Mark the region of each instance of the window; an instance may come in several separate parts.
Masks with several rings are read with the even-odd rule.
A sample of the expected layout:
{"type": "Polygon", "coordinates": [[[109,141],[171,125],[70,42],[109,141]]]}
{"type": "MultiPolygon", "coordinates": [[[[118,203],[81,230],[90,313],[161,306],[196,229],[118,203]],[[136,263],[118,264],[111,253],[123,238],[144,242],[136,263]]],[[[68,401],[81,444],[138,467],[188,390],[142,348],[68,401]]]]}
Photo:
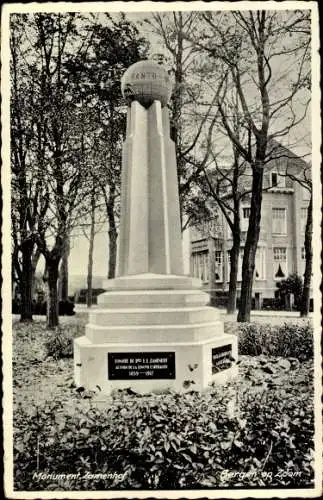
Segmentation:
{"type": "Polygon", "coordinates": [[[257,249],[255,261],[255,273],[254,278],[257,280],[264,280],[265,278],[265,261],[266,263],[265,254],[265,248],[261,247],[258,247],[257,249]]]}
{"type": "Polygon", "coordinates": [[[223,282],[223,255],[222,251],[217,251],[219,250],[215,251],[215,281],[219,282],[223,282]]]}
{"type": "Polygon", "coordinates": [[[282,247],[275,247],[274,250],[274,261],[287,261],[286,248],[282,247]]]}
{"type": "Polygon", "coordinates": [[[300,266],[298,274],[302,277],[303,277],[305,271],[306,259],[305,247],[302,247],[301,250],[301,259],[300,266]]]}
{"type": "Polygon", "coordinates": [[[284,208],[273,208],[272,211],[272,217],[273,223],[272,230],[273,234],[285,234],[287,233],[286,220],[286,209],[284,208]]]}
{"type": "Polygon", "coordinates": [[[242,207],[242,212],[241,227],[241,231],[247,231],[248,229],[250,213],[250,207],[242,207]]]}
{"type": "Polygon", "coordinates": [[[191,261],[192,265],[192,275],[197,278],[201,279],[203,281],[208,281],[208,254],[207,250],[202,252],[194,252],[192,255],[191,261]]]}
{"type": "Polygon", "coordinates": [[[243,210],[243,218],[245,219],[249,219],[250,215],[250,207],[244,207],[243,210]]]}
{"type": "MultiPolygon", "coordinates": [[[[263,280],[267,278],[265,278],[266,272],[266,259],[265,248],[261,247],[257,249],[255,264],[255,271],[254,278],[257,280],[263,280]]],[[[237,281],[242,281],[242,267],[244,251],[244,247],[241,247],[238,259],[238,266],[237,281]]],[[[228,273],[228,281],[230,276],[231,262],[230,251],[227,251],[228,273]]]]}
{"type": "Polygon", "coordinates": [[[271,185],[272,187],[276,187],[278,184],[278,174],[276,172],[272,172],[271,175],[271,185]]]}
{"type": "MultiPolygon", "coordinates": [[[[237,281],[242,281],[242,264],[243,258],[244,248],[240,248],[240,250],[238,258],[238,264],[237,281]]],[[[229,281],[230,277],[231,265],[231,257],[230,252],[228,249],[227,254],[228,272],[228,276],[227,280],[229,281]]]]}
{"type": "Polygon", "coordinates": [[[273,171],[275,172],[271,172],[271,187],[285,187],[286,185],[286,177],[281,175],[278,174],[280,173],[273,171]]]}
{"type": "Polygon", "coordinates": [[[287,252],[286,248],[282,247],[276,247],[273,249],[274,271],[274,278],[277,279],[282,279],[287,277],[287,252]]]}

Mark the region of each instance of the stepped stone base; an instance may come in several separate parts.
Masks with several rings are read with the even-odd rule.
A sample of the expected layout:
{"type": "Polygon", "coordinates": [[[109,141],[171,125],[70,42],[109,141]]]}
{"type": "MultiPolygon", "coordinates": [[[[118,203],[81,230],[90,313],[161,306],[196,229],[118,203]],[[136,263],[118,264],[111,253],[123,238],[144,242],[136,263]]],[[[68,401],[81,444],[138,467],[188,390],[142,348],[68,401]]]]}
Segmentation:
{"type": "Polygon", "coordinates": [[[202,390],[213,382],[222,383],[237,374],[237,366],[233,360],[237,358],[237,336],[224,334],[218,311],[214,308],[206,305],[209,299],[207,294],[198,289],[201,285],[199,280],[183,276],[147,274],[122,277],[107,281],[104,285],[108,291],[98,297],[99,308],[89,312],[89,322],[86,327],[86,335],[75,340],[74,352],[75,374],[76,385],[92,389],[99,385],[103,392],[108,393],[115,389],[131,388],[140,393],[171,389],[181,392],[188,389],[202,390]]]}

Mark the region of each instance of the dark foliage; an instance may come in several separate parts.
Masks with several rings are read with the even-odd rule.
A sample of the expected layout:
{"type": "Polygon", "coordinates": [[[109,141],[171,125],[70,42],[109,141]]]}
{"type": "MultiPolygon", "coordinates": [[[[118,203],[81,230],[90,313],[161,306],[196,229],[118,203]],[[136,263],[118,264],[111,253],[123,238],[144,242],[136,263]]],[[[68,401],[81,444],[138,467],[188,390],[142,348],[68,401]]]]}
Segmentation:
{"type": "Polygon", "coordinates": [[[295,273],[291,274],[285,279],[281,281],[276,284],[278,290],[277,297],[281,306],[284,307],[285,305],[285,301],[286,295],[290,294],[294,294],[294,307],[298,310],[300,310],[301,301],[303,286],[303,282],[302,278],[295,273]]]}
{"type": "MultiPolygon", "coordinates": [[[[87,289],[80,289],[75,295],[75,302],[78,303],[82,304],[86,304],[87,298],[87,289]]],[[[97,304],[97,296],[105,292],[107,290],[100,288],[93,288],[92,291],[92,304],[97,304]]]]}
{"type": "MultiPolygon", "coordinates": [[[[70,299],[65,301],[59,301],[59,315],[63,316],[64,315],[71,316],[75,314],[74,308],[74,304],[70,299]]],[[[47,302],[45,301],[40,302],[34,301],[32,303],[32,315],[46,315],[47,307],[47,302]]],[[[12,299],[12,314],[21,314],[21,302],[17,299],[12,299]]]]}
{"type": "Polygon", "coordinates": [[[74,341],[73,331],[70,329],[65,329],[61,327],[57,327],[53,334],[47,340],[44,345],[47,356],[52,356],[55,360],[65,358],[73,358],[73,339],[74,341]]]}
{"type": "MultiPolygon", "coordinates": [[[[20,409],[15,416],[15,480],[17,489],[34,490],[105,490],[109,488],[192,488],[247,485],[276,487],[288,485],[306,486],[312,483],[311,455],[313,448],[313,410],[307,399],[308,385],[302,393],[297,384],[290,387],[288,394],[281,388],[260,385],[260,391],[246,387],[244,391],[236,393],[215,388],[204,394],[194,393],[179,395],[174,393],[156,396],[139,397],[120,394],[103,409],[91,405],[87,408],[76,403],[67,409],[58,401],[47,402],[41,407],[20,409]],[[40,471],[47,473],[79,473],[79,479],[32,479],[38,464],[40,471]],[[107,474],[112,471],[118,475],[113,478],[86,478],[86,474],[107,474]],[[227,409],[232,403],[236,406],[233,415],[227,409]],[[239,471],[239,476],[232,476],[232,471],[239,471]],[[289,475],[282,475],[288,469],[289,475]]],[[[83,392],[78,396],[80,400],[85,397],[83,392]]]]}
{"type": "Polygon", "coordinates": [[[239,354],[255,356],[262,354],[274,356],[294,357],[300,361],[308,360],[313,358],[313,327],[311,321],[305,321],[297,324],[285,323],[279,326],[275,326],[265,323],[261,324],[251,323],[240,324],[237,333],[239,337],[239,354]]]}

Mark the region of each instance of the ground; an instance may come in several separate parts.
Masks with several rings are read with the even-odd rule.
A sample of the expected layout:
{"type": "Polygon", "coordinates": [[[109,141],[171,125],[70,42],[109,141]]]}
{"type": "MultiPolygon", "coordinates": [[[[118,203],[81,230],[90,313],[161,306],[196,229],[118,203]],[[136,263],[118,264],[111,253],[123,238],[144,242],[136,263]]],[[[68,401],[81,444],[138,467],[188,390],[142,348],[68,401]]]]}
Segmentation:
{"type": "MultiPolygon", "coordinates": [[[[33,324],[20,324],[18,316],[14,316],[13,333],[14,337],[13,352],[14,386],[14,404],[30,404],[33,400],[38,402],[51,398],[61,398],[69,401],[74,398],[79,399],[73,384],[73,360],[70,358],[55,360],[51,357],[47,357],[44,348],[44,342],[51,333],[46,332],[44,316],[35,316],[33,324]]],[[[69,328],[75,332],[75,336],[80,336],[84,334],[85,325],[87,321],[87,314],[82,307],[80,312],[71,317],[61,317],[60,322],[62,326],[69,328]]],[[[254,321],[259,323],[268,322],[275,325],[283,323],[288,317],[277,315],[263,315],[254,317],[254,321]]],[[[227,315],[223,313],[221,317],[225,323],[225,330],[229,333],[233,333],[237,326],[234,315],[227,315]]],[[[254,359],[247,356],[242,359],[240,374],[250,363],[254,364],[254,359]]],[[[293,322],[303,323],[301,319],[292,317],[293,322]]],[[[304,365],[302,369],[307,370],[309,365],[304,365]]]]}
{"type": "MultiPolygon", "coordinates": [[[[313,424],[313,368],[312,359],[301,362],[294,358],[260,356],[239,356],[239,378],[223,389],[226,399],[226,418],[233,419],[235,411],[235,400],[249,401],[260,424],[252,429],[253,438],[246,436],[249,441],[259,441],[260,449],[267,446],[266,457],[258,460],[262,468],[268,461],[269,454],[280,457],[279,446],[286,446],[291,448],[287,454],[290,460],[284,459],[279,470],[284,471],[287,464],[303,475],[299,485],[310,484],[313,474],[311,463],[313,424]],[[257,415],[259,411],[254,404],[259,395],[259,391],[265,396],[265,400],[271,406],[286,398],[286,413],[282,419],[278,414],[268,417],[268,427],[272,426],[270,439],[262,443],[262,416],[257,415]],[[280,444],[275,452],[275,438],[280,444]],[[285,419],[289,420],[287,424],[279,421],[285,419]],[[260,438],[255,435],[260,432],[260,438]],[[297,430],[302,428],[302,433],[297,430]]],[[[44,318],[38,316],[32,324],[21,324],[16,316],[13,325],[13,367],[14,417],[20,414],[21,409],[40,407],[45,408],[48,402],[58,401],[63,411],[73,411],[73,408],[86,412],[91,408],[130,408],[133,403],[132,397],[123,394],[112,397],[78,390],[73,381],[73,358],[54,359],[46,354],[45,343],[54,332],[46,331],[44,318]]],[[[78,311],[74,317],[61,317],[62,330],[72,332],[73,336],[83,335],[87,317],[87,313],[78,311]]],[[[224,316],[225,330],[232,332],[236,331],[237,325],[232,317],[224,316]]],[[[271,322],[268,317],[260,316],[256,321],[276,324],[284,322],[286,318],[274,316],[271,322]]],[[[210,478],[201,475],[200,485],[215,487],[210,478]]],[[[235,439],[236,446],[244,449],[244,442],[235,439]]],[[[224,477],[223,481],[228,480],[228,485],[234,484],[234,478],[224,477]]],[[[147,396],[148,406],[157,401],[152,397],[147,396]]],[[[145,398],[141,398],[137,406],[143,408],[145,398]]],[[[275,486],[274,481],[267,478],[268,486],[275,486]]],[[[207,400],[212,402],[213,393],[212,388],[207,400]]],[[[293,318],[293,323],[302,324],[302,320],[293,318]]],[[[277,484],[286,484],[285,478],[277,482],[277,484]]],[[[185,476],[179,484],[185,485],[185,476]]],[[[167,406],[170,400],[168,396],[165,400],[167,406]]],[[[21,429],[17,429],[17,434],[21,433],[21,429]]],[[[141,484],[137,481],[134,486],[141,484]]],[[[234,472],[238,474],[239,468],[234,472]]]]}

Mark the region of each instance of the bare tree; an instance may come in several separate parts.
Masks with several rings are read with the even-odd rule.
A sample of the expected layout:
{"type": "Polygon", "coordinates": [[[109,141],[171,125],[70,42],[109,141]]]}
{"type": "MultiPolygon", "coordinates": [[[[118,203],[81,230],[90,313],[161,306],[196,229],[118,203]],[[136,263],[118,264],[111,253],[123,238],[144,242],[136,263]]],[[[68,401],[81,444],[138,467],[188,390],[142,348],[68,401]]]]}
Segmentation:
{"type": "MultiPolygon", "coordinates": [[[[228,72],[231,86],[235,88],[239,98],[239,103],[251,133],[247,142],[242,142],[228,119],[228,109],[225,95],[218,97],[217,104],[223,124],[228,136],[243,159],[249,163],[252,173],[252,183],[251,204],[248,230],[244,250],[242,273],[241,297],[238,317],[238,321],[250,321],[250,316],[255,259],[260,230],[264,170],[267,158],[267,146],[270,139],[283,137],[302,121],[306,114],[310,98],[305,99],[305,103],[297,113],[294,104],[297,95],[302,92],[308,83],[310,76],[309,64],[310,44],[310,24],[309,11],[280,11],[224,12],[220,13],[210,12],[201,13],[201,18],[206,24],[207,28],[203,38],[195,39],[195,46],[215,59],[220,60],[228,72]],[[285,67],[287,59],[292,67],[285,67]]],[[[193,37],[187,36],[192,42],[193,37]]]]}
{"type": "MultiPolygon", "coordinates": [[[[13,170],[19,186],[19,196],[27,208],[29,230],[33,244],[37,244],[37,252],[43,253],[46,263],[48,290],[48,299],[47,324],[52,328],[58,324],[58,293],[57,284],[60,260],[64,254],[65,244],[72,226],[76,208],[83,202],[84,197],[78,195],[83,176],[82,165],[77,164],[77,143],[72,139],[75,126],[74,100],[69,78],[68,63],[71,59],[77,45],[76,14],[33,14],[20,18],[20,29],[23,36],[18,41],[25,54],[22,64],[24,72],[22,81],[26,88],[32,85],[32,94],[31,109],[15,109],[17,123],[26,117],[33,122],[28,141],[21,146],[21,158],[30,158],[27,166],[23,169],[25,177],[25,190],[18,182],[22,177],[13,170]]],[[[86,43],[78,46],[79,51],[86,50],[86,43]]],[[[12,134],[13,138],[19,140],[19,134],[12,134]]],[[[30,275],[27,280],[29,287],[32,282],[30,275]]]]}
{"type": "MultiPolygon", "coordinates": [[[[48,327],[53,328],[58,324],[58,287],[59,265],[66,252],[66,244],[72,229],[79,221],[80,216],[84,215],[91,191],[88,185],[88,169],[93,167],[93,154],[91,136],[96,132],[98,121],[92,123],[93,113],[88,113],[95,100],[102,98],[102,93],[109,94],[109,99],[103,99],[105,105],[108,100],[119,112],[115,92],[117,88],[119,103],[121,99],[120,78],[125,68],[140,57],[139,45],[144,43],[143,39],[134,39],[132,25],[122,15],[119,21],[104,27],[99,26],[95,17],[72,13],[58,14],[37,13],[21,17],[21,30],[24,34],[24,43],[27,48],[23,63],[25,72],[23,81],[27,89],[32,85],[32,104],[29,108],[15,105],[16,119],[12,122],[16,128],[13,163],[17,188],[22,204],[13,216],[14,224],[14,258],[23,248],[17,238],[17,227],[23,237],[26,257],[28,241],[28,263],[31,259],[31,252],[36,243],[46,262],[46,280],[48,285],[47,316],[48,327]],[[102,65],[95,67],[95,71],[111,83],[105,64],[115,66],[116,72],[111,93],[98,85],[106,80],[89,81],[88,75],[93,66],[89,63],[93,58],[102,65]],[[33,128],[22,148],[18,126],[25,110],[33,128]],[[19,225],[23,218],[23,209],[28,216],[23,235],[19,225]],[[18,162],[20,150],[23,162],[29,154],[31,159],[26,167],[18,162]],[[90,94],[83,89],[88,83],[93,85],[90,94]],[[120,41],[116,51],[114,34],[120,41]],[[21,172],[26,173],[24,180],[21,172]]],[[[104,134],[113,128],[114,136],[110,134],[109,139],[116,147],[108,152],[120,169],[118,154],[122,131],[114,116],[110,116],[108,121],[105,113],[100,123],[104,134]]],[[[115,201],[113,182],[111,183],[109,206],[115,201]]],[[[116,225],[111,224],[110,231],[115,233],[110,240],[116,245],[116,225]]],[[[107,169],[108,157],[102,157],[101,170],[107,169]]],[[[29,274],[27,282],[32,282],[29,274]]]]}
{"type": "Polygon", "coordinates": [[[48,208],[48,203],[46,199],[40,200],[44,187],[42,175],[35,175],[35,162],[42,164],[44,156],[44,148],[41,139],[35,146],[33,139],[36,126],[40,131],[44,124],[44,115],[42,109],[37,110],[36,101],[36,83],[35,76],[28,61],[29,55],[26,33],[26,27],[29,21],[27,15],[12,14],[11,21],[10,53],[11,96],[10,116],[11,120],[11,187],[12,191],[11,216],[12,240],[13,245],[12,258],[13,275],[19,286],[21,301],[21,321],[32,321],[32,308],[33,286],[35,273],[40,254],[36,245],[35,228],[38,217],[44,218],[48,208]]]}

